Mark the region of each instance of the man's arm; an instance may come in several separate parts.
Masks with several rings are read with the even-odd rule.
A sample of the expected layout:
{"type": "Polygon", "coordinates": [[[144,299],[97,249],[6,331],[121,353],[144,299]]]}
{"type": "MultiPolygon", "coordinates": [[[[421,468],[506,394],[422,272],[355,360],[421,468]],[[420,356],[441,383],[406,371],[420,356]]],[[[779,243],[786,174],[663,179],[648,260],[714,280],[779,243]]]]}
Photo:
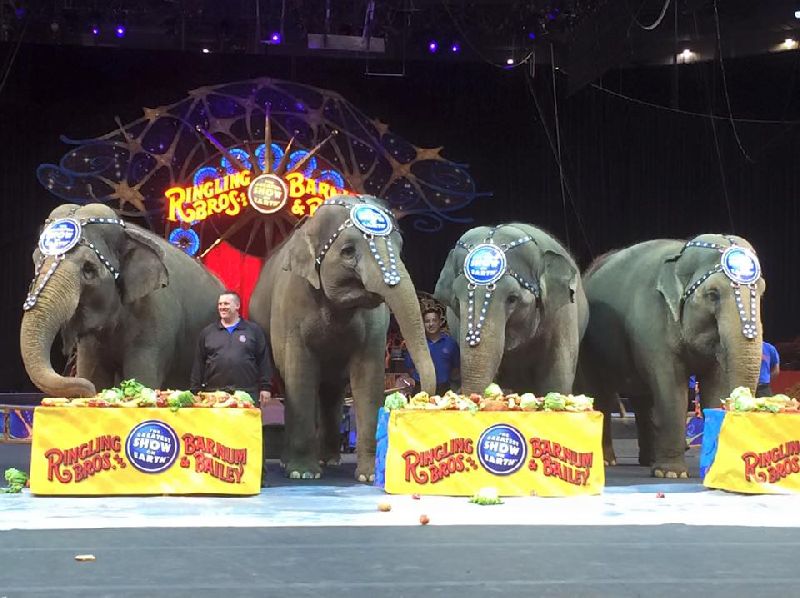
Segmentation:
{"type": "Polygon", "coordinates": [[[774,346],[772,350],[773,364],[770,373],[771,377],[777,376],[780,372],[780,364],[779,355],[776,348],[775,350],[774,346]]]}
{"type": "Polygon", "coordinates": [[[190,377],[190,388],[191,392],[196,394],[202,390],[205,377],[205,363],[206,359],[205,342],[205,330],[203,330],[199,336],[196,347],[195,353],[195,357],[190,377]]]}

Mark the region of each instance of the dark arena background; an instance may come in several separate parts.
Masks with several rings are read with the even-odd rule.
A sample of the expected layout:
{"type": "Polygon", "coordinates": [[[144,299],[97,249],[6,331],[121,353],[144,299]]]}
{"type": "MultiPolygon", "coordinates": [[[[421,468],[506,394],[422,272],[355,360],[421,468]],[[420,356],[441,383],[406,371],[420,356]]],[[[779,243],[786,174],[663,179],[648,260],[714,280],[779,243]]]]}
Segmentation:
{"type": "MultiPolygon", "coordinates": [[[[479,195],[431,231],[419,230],[411,216],[403,220],[404,258],[419,290],[432,291],[447,252],[464,230],[478,224],[518,220],[544,227],[566,243],[582,268],[607,251],[651,238],[687,238],[699,232],[733,232],[750,240],[758,252],[768,286],[764,299],[765,340],[786,344],[799,335],[800,241],[797,236],[800,139],[799,53],[788,28],[795,25],[790,3],[721,2],[716,20],[714,2],[677,2],[656,31],[645,31],[630,18],[635,13],[643,24],[658,19],[662,2],[556,2],[544,3],[496,2],[377,2],[376,34],[390,40],[384,53],[309,50],[306,35],[327,28],[361,39],[366,2],[343,3],[326,25],[323,12],[290,1],[281,22],[279,2],[261,2],[260,29],[255,29],[251,3],[204,3],[231,5],[186,16],[182,34],[174,19],[150,22],[135,3],[111,3],[120,10],[81,10],[81,2],[49,5],[3,1],[0,53],[0,227],[0,304],[6,316],[1,320],[0,391],[34,391],[20,362],[18,337],[22,306],[33,271],[32,254],[43,218],[61,202],[36,179],[39,164],[56,164],[72,148],[59,138],[93,139],[141,117],[143,108],[174,104],[196,88],[261,77],[286,80],[337,92],[368,116],[389,125],[392,132],[420,148],[443,148],[441,156],[466,168],[479,195]],[[116,15],[127,15],[125,36],[115,36],[116,15]]],[[[794,360],[784,344],[784,368],[794,360]]]]}

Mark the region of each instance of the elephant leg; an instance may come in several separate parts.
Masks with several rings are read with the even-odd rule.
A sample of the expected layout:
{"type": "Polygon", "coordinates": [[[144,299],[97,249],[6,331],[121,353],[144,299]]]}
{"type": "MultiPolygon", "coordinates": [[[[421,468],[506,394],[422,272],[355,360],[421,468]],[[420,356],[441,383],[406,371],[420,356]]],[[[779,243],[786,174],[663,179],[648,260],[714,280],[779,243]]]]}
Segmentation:
{"type": "Polygon", "coordinates": [[[638,460],[640,465],[647,466],[653,465],[655,457],[654,458],[653,436],[654,432],[653,423],[653,401],[651,396],[648,392],[645,396],[639,397],[636,403],[635,415],[639,452],[638,460]]]}
{"type": "Polygon", "coordinates": [[[339,465],[341,461],[340,455],[341,445],[341,428],[343,412],[343,386],[327,383],[323,383],[320,388],[320,415],[319,424],[320,446],[320,462],[324,465],[339,465]]]}
{"type": "Polygon", "coordinates": [[[139,382],[144,385],[151,388],[159,388],[164,380],[165,374],[165,366],[167,359],[163,353],[152,348],[138,348],[129,352],[123,357],[122,370],[123,379],[129,379],[134,378],[139,382]]]}
{"type": "Polygon", "coordinates": [[[608,391],[604,391],[597,394],[595,398],[595,408],[599,410],[603,413],[603,435],[602,439],[603,455],[604,465],[616,466],[617,462],[613,442],[611,421],[614,408],[618,401],[616,393],[608,391]]]}
{"type": "Polygon", "coordinates": [[[94,384],[97,391],[113,387],[116,383],[115,376],[115,369],[112,362],[98,350],[96,341],[92,338],[85,338],[80,341],[77,346],[77,354],[76,373],[78,377],[89,379],[94,384]]]}
{"type": "Polygon", "coordinates": [[[652,416],[653,432],[653,445],[654,461],[650,469],[654,477],[681,478],[688,477],[685,455],[685,437],[686,417],[688,400],[683,376],[676,376],[662,359],[658,365],[650,370],[654,375],[652,416]]]}
{"type": "Polygon", "coordinates": [[[372,355],[362,353],[353,360],[350,367],[351,386],[356,414],[357,440],[356,450],[357,454],[357,465],[355,475],[356,479],[361,482],[373,482],[376,445],[375,434],[377,423],[377,412],[384,394],[384,365],[380,352],[372,355]]]}
{"type": "Polygon", "coordinates": [[[317,426],[319,407],[318,395],[319,387],[319,366],[314,356],[298,344],[287,348],[285,367],[281,371],[284,381],[286,394],[285,409],[285,445],[283,459],[287,476],[294,479],[315,479],[320,477],[321,473],[318,456],[317,426]]]}

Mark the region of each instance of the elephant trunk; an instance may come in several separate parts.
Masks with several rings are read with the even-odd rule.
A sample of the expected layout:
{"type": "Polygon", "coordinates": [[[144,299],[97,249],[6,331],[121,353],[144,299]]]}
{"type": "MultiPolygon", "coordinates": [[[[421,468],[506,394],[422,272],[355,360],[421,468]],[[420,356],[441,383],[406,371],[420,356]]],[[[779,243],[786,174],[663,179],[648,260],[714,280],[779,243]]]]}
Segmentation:
{"type": "Polygon", "coordinates": [[[495,313],[496,306],[490,306],[488,313],[481,330],[481,339],[479,344],[472,347],[466,339],[468,322],[466,307],[462,303],[461,314],[460,346],[462,370],[462,393],[467,394],[475,393],[482,394],[488,385],[495,381],[505,349],[505,315],[495,313]]]}
{"type": "MultiPolygon", "coordinates": [[[[94,385],[87,379],[64,377],[55,372],[51,364],[50,353],[54,339],[60,328],[70,320],[75,313],[78,305],[80,294],[79,276],[75,266],[65,260],[60,264],[39,296],[36,305],[23,315],[20,332],[20,343],[21,353],[26,371],[34,384],[49,396],[58,397],[68,397],[93,396],[96,392],[94,385]]],[[[43,272],[50,267],[50,260],[42,267],[43,272]]]]}
{"type": "Polygon", "coordinates": [[[378,292],[383,295],[388,306],[395,316],[412,360],[419,375],[421,390],[431,395],[436,393],[436,375],[428,345],[419,304],[415,288],[408,274],[402,266],[398,264],[398,271],[401,277],[401,282],[393,287],[386,286],[378,292]]]}
{"type": "MultiPolygon", "coordinates": [[[[721,399],[728,397],[733,389],[740,386],[749,388],[755,393],[760,371],[762,351],[762,330],[759,322],[757,336],[752,339],[745,337],[741,330],[738,312],[733,304],[720,319],[720,326],[721,352],[718,359],[721,371],[717,380],[713,378],[706,383],[701,379],[700,393],[704,408],[715,408],[720,406],[721,399]],[[732,320],[734,325],[728,325],[732,320]]],[[[744,307],[749,314],[749,304],[744,307]]]]}

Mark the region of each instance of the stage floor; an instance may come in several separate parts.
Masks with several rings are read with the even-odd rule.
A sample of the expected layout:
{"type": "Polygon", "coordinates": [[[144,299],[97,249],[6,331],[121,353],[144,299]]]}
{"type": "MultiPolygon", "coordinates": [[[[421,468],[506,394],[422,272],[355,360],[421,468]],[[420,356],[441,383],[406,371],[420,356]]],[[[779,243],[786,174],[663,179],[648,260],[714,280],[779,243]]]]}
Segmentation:
{"type": "MultiPolygon", "coordinates": [[[[0,597],[35,596],[317,596],[340,595],[361,597],[438,596],[480,597],[517,595],[562,596],[780,596],[794,595],[800,584],[800,570],[796,566],[800,536],[794,528],[800,526],[800,496],[745,496],[704,489],[697,479],[663,481],[648,477],[648,469],[630,464],[607,468],[607,486],[602,496],[573,498],[509,498],[501,505],[483,507],[468,503],[467,498],[392,496],[353,481],[353,462],[332,469],[319,481],[287,481],[274,462],[267,469],[271,485],[255,497],[128,497],[60,498],[34,497],[27,493],[0,496],[0,597]],[[94,562],[75,562],[76,554],[95,554],[94,562]],[[389,502],[393,509],[387,513],[376,510],[379,502],[389,502]],[[421,513],[430,517],[430,525],[419,525],[421,513]]],[[[622,464],[634,462],[635,440],[619,443],[622,464]]],[[[696,473],[697,453],[689,451],[690,468],[696,473]]]]}

